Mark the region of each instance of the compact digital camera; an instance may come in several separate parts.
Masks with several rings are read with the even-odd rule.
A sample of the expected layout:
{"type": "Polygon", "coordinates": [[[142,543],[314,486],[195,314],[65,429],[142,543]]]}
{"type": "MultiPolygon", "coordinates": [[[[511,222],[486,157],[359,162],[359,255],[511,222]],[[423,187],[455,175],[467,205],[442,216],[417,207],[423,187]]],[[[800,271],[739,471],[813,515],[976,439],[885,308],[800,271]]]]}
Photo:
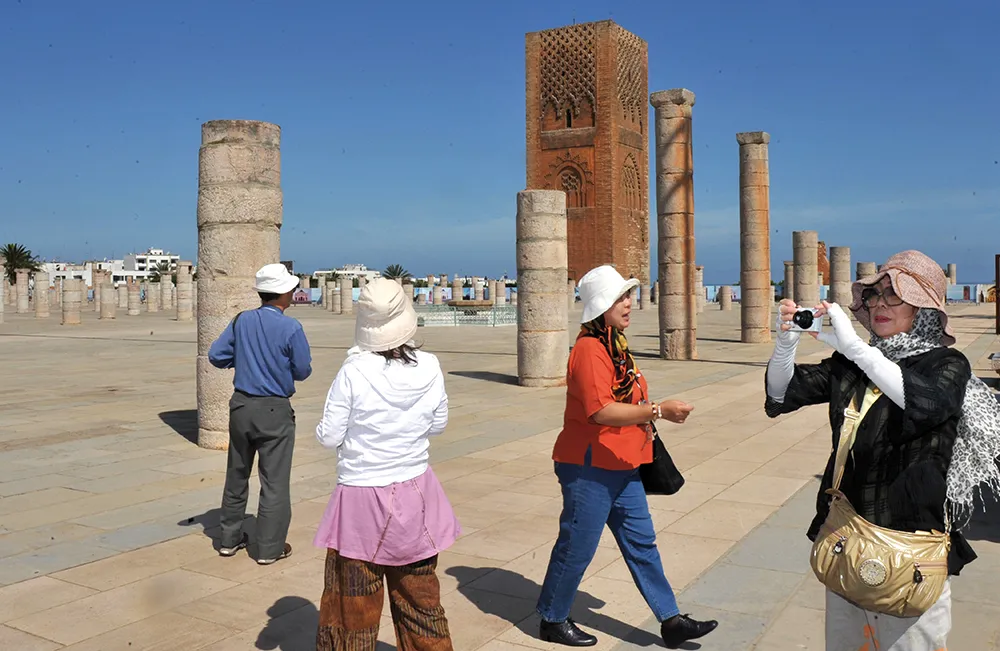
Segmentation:
{"type": "Polygon", "coordinates": [[[800,309],[795,312],[792,318],[790,330],[802,332],[821,332],[823,318],[816,316],[817,309],[800,309]]]}

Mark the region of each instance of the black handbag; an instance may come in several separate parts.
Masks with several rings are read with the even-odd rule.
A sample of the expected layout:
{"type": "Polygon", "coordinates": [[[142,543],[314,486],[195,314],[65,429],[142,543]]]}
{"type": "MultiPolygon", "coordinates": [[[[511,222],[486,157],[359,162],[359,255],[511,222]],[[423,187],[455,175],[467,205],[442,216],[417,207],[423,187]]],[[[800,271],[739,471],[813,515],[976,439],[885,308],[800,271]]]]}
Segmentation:
{"type": "Polygon", "coordinates": [[[653,449],[653,459],[651,463],[643,464],[639,468],[641,480],[646,493],[651,494],[673,495],[679,491],[684,484],[685,480],[671,458],[660,438],[654,428],[654,436],[652,441],[653,449]]]}

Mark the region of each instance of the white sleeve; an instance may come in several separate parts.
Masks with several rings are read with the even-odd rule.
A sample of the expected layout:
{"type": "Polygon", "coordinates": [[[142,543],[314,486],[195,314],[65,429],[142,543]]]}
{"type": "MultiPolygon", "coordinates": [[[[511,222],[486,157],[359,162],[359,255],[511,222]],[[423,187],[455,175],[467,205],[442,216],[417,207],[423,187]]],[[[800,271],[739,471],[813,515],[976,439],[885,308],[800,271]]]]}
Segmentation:
{"type": "Polygon", "coordinates": [[[899,365],[885,357],[880,350],[862,342],[858,345],[850,346],[846,354],[891,401],[901,408],[905,409],[905,399],[903,375],[899,365]]]}
{"type": "Polygon", "coordinates": [[[766,394],[776,402],[783,402],[785,394],[794,374],[794,362],[798,343],[801,333],[796,331],[781,331],[781,321],[779,316],[776,327],[776,341],[773,353],[767,364],[766,383],[766,394]]]}
{"type": "Polygon", "coordinates": [[[449,409],[448,398],[444,382],[443,374],[439,371],[438,377],[435,383],[440,396],[440,400],[433,413],[433,420],[428,435],[433,436],[443,433],[447,426],[449,415],[449,409]]]}
{"type": "Polygon", "coordinates": [[[316,434],[318,442],[326,448],[335,449],[341,446],[346,436],[351,414],[352,395],[350,380],[345,368],[341,368],[329,391],[321,420],[317,427],[316,434]]]}

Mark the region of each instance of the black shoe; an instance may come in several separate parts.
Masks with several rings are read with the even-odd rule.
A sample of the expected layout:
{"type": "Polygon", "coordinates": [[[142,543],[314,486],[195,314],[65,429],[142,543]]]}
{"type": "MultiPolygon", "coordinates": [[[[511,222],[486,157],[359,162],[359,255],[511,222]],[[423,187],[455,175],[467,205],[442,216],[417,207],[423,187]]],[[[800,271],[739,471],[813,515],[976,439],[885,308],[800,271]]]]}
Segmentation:
{"type": "Polygon", "coordinates": [[[248,546],[248,536],[244,533],[240,541],[236,545],[231,547],[221,546],[218,551],[219,555],[223,557],[232,557],[236,555],[236,553],[248,546]]]}
{"type": "Polygon", "coordinates": [[[579,629],[571,619],[567,619],[565,622],[557,623],[542,621],[540,625],[540,640],[555,643],[573,647],[587,647],[597,645],[597,638],[579,629]]]}
{"type": "Polygon", "coordinates": [[[686,615],[677,615],[661,623],[661,635],[666,646],[672,649],[677,649],[683,642],[703,637],[717,628],[719,622],[712,620],[703,622],[692,619],[686,615]]]}

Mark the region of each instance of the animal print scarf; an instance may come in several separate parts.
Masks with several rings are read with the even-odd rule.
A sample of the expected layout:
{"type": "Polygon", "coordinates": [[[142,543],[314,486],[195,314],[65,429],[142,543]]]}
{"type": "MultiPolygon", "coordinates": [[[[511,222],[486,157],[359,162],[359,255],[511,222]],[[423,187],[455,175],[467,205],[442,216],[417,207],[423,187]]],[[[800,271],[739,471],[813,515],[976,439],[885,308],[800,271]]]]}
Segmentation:
{"type": "Polygon", "coordinates": [[[629,350],[626,336],[619,330],[606,324],[604,316],[602,315],[592,321],[583,324],[579,337],[594,337],[602,343],[608,352],[614,365],[615,375],[612,392],[616,402],[631,403],[633,391],[640,373],[629,350]]]}
{"type": "MultiPolygon", "coordinates": [[[[968,381],[951,462],[947,476],[947,497],[952,506],[953,516],[959,523],[967,523],[972,514],[976,495],[981,493],[984,484],[996,494],[1000,494],[1000,469],[997,464],[1000,453],[1000,406],[989,387],[973,373],[968,381]]],[[[939,346],[943,331],[937,309],[922,308],[917,311],[911,331],[883,339],[872,334],[870,343],[889,359],[895,362],[908,357],[925,353],[939,346]]]]}

